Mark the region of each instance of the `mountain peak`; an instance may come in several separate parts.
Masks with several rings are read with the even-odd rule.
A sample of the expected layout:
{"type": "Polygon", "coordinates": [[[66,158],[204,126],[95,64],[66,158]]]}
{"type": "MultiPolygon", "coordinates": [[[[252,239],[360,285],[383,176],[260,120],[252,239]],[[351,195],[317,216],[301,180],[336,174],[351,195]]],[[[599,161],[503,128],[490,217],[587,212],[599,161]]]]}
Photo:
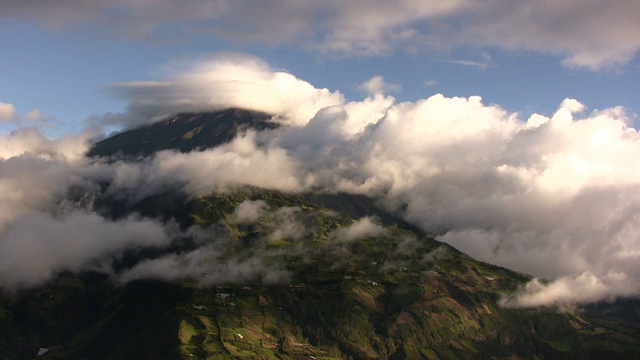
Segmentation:
{"type": "Polygon", "coordinates": [[[151,124],[122,132],[96,143],[88,152],[88,156],[96,157],[109,156],[148,156],[158,151],[172,149],[187,152],[199,149],[211,148],[230,141],[243,129],[251,128],[259,131],[276,128],[278,125],[269,121],[273,116],[260,112],[236,108],[231,108],[214,112],[188,113],[181,113],[151,124]]]}

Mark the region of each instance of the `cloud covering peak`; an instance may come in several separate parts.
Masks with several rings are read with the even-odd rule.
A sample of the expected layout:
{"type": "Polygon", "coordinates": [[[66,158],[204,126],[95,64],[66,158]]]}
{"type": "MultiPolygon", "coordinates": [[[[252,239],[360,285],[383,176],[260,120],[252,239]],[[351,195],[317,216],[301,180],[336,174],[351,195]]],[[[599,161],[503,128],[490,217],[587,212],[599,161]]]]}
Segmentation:
{"type": "MultiPolygon", "coordinates": [[[[40,219],[44,225],[79,218],[76,205],[62,201],[69,185],[94,188],[97,183],[110,184],[105,191],[124,196],[145,196],[176,188],[194,196],[243,184],[289,192],[314,190],[363,194],[374,197],[408,221],[477,258],[552,280],[548,283],[534,281],[504,304],[515,306],[580,303],[640,294],[640,196],[636,193],[640,180],[640,134],[632,127],[635,117],[620,107],[588,111],[577,99],[564,99],[553,115],[534,114],[525,119],[496,105],[486,105],[480,96],[452,97],[437,94],[415,101],[400,102],[379,92],[360,100],[346,101],[339,92],[320,89],[285,72],[274,70],[258,59],[226,56],[221,60],[198,63],[161,81],[117,85],[116,90],[131,101],[128,112],[115,116],[129,126],[167,114],[229,106],[250,106],[253,110],[269,111],[288,126],[262,132],[247,131],[221,147],[192,153],[163,151],[148,159],[110,162],[92,161],[76,156],[75,146],[61,146],[67,140],[49,141],[47,157],[39,155],[35,142],[25,142],[25,151],[8,144],[0,160],[1,185],[11,206],[0,219],[0,235],[5,246],[30,243],[17,241],[14,234],[24,216],[40,219]],[[36,186],[47,180],[56,186],[36,186]]],[[[159,263],[144,264],[127,276],[140,278],[156,272],[158,268],[175,269],[180,262],[200,262],[198,252],[183,258],[167,257],[159,263]]],[[[238,208],[230,221],[251,222],[270,211],[266,205],[259,202],[247,202],[238,208]]],[[[349,239],[380,232],[378,225],[365,217],[340,236],[349,239]]],[[[300,236],[299,226],[284,224],[278,237],[300,236]]],[[[88,260],[110,252],[111,248],[85,252],[88,260]]],[[[139,222],[161,234],[154,222],[133,218],[124,221],[139,222]]],[[[82,215],[102,227],[113,226],[108,220],[82,215]]],[[[54,257],[56,269],[76,269],[54,257]]],[[[11,145],[18,138],[14,135],[2,140],[11,145]]],[[[37,139],[38,132],[20,135],[37,139]]],[[[42,232],[44,239],[57,232],[42,232]]]]}
{"type": "Polygon", "coordinates": [[[112,91],[129,101],[127,114],[108,117],[105,121],[113,125],[138,125],[173,115],[180,112],[196,112],[217,110],[236,107],[280,115],[286,123],[300,124],[306,122],[321,108],[342,103],[344,99],[339,92],[332,92],[327,89],[318,89],[286,72],[271,69],[265,62],[257,58],[241,54],[219,53],[206,60],[186,63],[174,63],[166,81],[146,81],[116,84],[112,85],[112,91]]]}

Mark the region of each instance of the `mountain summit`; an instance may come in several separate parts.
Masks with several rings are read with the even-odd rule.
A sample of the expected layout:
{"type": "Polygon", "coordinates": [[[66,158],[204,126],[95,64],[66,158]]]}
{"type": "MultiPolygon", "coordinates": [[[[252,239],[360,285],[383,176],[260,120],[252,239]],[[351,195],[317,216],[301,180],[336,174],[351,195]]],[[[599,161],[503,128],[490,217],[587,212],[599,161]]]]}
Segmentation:
{"type": "Polygon", "coordinates": [[[273,116],[260,112],[233,108],[216,112],[194,113],[182,113],[148,125],[122,132],[97,143],[90,149],[88,156],[92,157],[101,156],[147,156],[160,150],[174,149],[183,152],[214,147],[231,140],[241,131],[245,129],[253,129],[259,131],[275,128],[279,125],[269,121],[273,116]]]}
{"type": "MultiPolygon", "coordinates": [[[[168,187],[138,192],[133,200],[104,182],[90,189],[95,193],[74,195],[107,219],[148,219],[167,228],[168,241],[141,243],[95,261],[86,272],[75,269],[60,273],[43,286],[0,296],[0,358],[7,359],[310,359],[600,359],[640,358],[640,329],[596,308],[588,312],[550,308],[526,309],[505,308],[501,300],[524,286],[531,277],[473,259],[381,209],[373,198],[335,193],[288,193],[242,185],[195,196],[168,187]]],[[[129,158],[120,174],[139,174],[125,167],[157,151],[173,149],[185,152],[214,147],[229,141],[245,129],[268,130],[276,127],[267,114],[235,109],[216,112],[180,114],[156,123],[124,132],[95,144],[88,156],[129,158]]],[[[69,232],[68,236],[81,238],[83,234],[69,232]]]]}

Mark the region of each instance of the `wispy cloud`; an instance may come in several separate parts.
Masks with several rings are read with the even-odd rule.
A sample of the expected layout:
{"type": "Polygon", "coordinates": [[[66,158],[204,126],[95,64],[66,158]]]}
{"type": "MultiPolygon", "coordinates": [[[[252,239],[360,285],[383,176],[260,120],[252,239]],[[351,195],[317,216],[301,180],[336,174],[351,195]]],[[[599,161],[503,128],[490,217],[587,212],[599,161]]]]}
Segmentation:
{"type": "Polygon", "coordinates": [[[476,69],[481,70],[485,70],[491,66],[491,56],[486,53],[482,53],[479,60],[468,60],[462,59],[444,60],[440,60],[439,62],[459,65],[478,68],[476,69]]]}

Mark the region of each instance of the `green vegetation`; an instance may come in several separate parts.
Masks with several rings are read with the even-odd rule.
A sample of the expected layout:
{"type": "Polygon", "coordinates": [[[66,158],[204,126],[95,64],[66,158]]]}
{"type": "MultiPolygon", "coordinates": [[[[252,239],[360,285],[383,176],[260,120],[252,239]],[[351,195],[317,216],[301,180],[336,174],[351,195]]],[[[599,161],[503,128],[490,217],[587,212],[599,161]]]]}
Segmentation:
{"type": "Polygon", "coordinates": [[[127,131],[116,135],[95,144],[88,155],[92,157],[101,156],[116,156],[120,157],[133,156],[146,156],[158,151],[170,149],[186,152],[198,149],[212,147],[231,140],[244,128],[250,127],[258,130],[273,129],[278,125],[266,121],[271,117],[267,114],[253,111],[234,109],[230,109],[208,113],[183,113],[149,125],[127,131]]]}
{"type": "MultiPolygon", "coordinates": [[[[137,281],[122,287],[113,287],[105,275],[90,273],[78,275],[64,274],[42,288],[4,295],[0,300],[0,359],[33,358],[41,346],[51,349],[42,359],[75,358],[100,359],[257,359],[455,359],[498,358],[580,359],[585,358],[632,358],[640,356],[640,331],[615,321],[577,312],[560,312],[556,309],[518,310],[501,308],[497,302],[501,294],[511,291],[528,280],[526,276],[474,260],[449,246],[417,232],[389,215],[377,217],[387,230],[379,235],[352,239],[339,238],[336,231],[348,227],[362,216],[369,215],[373,204],[359,198],[354,206],[340,202],[340,195],[290,195],[261,189],[243,188],[227,193],[204,196],[190,203],[184,215],[203,229],[223,229],[229,238],[222,256],[244,258],[258,254],[267,264],[280,267],[291,276],[287,281],[265,284],[258,281],[219,283],[203,286],[196,278],[176,285],[153,281],[137,281]],[[269,207],[256,222],[244,223],[229,220],[237,207],[246,200],[263,200],[269,207]],[[273,237],[276,230],[291,222],[303,225],[298,235],[273,237]]],[[[198,246],[186,241],[185,250],[198,246]]]]}
{"type": "MultiPolygon", "coordinates": [[[[223,267],[216,281],[208,281],[205,273],[171,284],[158,281],[135,281],[123,286],[114,286],[109,276],[97,273],[63,274],[41,288],[0,295],[0,359],[35,359],[39,348],[50,349],[41,359],[441,359],[640,359],[640,307],[635,300],[595,305],[579,311],[560,311],[554,308],[520,310],[499,307],[500,295],[509,293],[528,281],[530,277],[476,260],[424,234],[401,219],[381,209],[374,200],[362,195],[318,193],[288,194],[256,188],[242,187],[193,199],[172,188],[135,202],[106,194],[97,194],[93,206],[107,216],[116,219],[134,214],[176,222],[183,230],[192,226],[211,237],[217,254],[206,261],[214,270],[217,263],[237,259],[260,274],[276,268],[281,276],[267,279],[258,277],[235,278],[223,267]],[[374,234],[349,237],[344,230],[365,216],[374,218],[385,230],[374,234]],[[234,218],[235,211],[246,200],[260,201],[261,210],[251,221],[234,218]]],[[[96,144],[89,153],[90,157],[109,156],[110,160],[147,155],[168,149],[185,152],[217,146],[234,138],[245,128],[263,130],[275,128],[266,114],[232,109],[213,113],[183,114],[117,135],[96,144]]],[[[112,264],[116,272],[128,269],[143,260],[202,249],[197,238],[181,238],[168,249],[143,249],[126,253],[112,264]]]]}

